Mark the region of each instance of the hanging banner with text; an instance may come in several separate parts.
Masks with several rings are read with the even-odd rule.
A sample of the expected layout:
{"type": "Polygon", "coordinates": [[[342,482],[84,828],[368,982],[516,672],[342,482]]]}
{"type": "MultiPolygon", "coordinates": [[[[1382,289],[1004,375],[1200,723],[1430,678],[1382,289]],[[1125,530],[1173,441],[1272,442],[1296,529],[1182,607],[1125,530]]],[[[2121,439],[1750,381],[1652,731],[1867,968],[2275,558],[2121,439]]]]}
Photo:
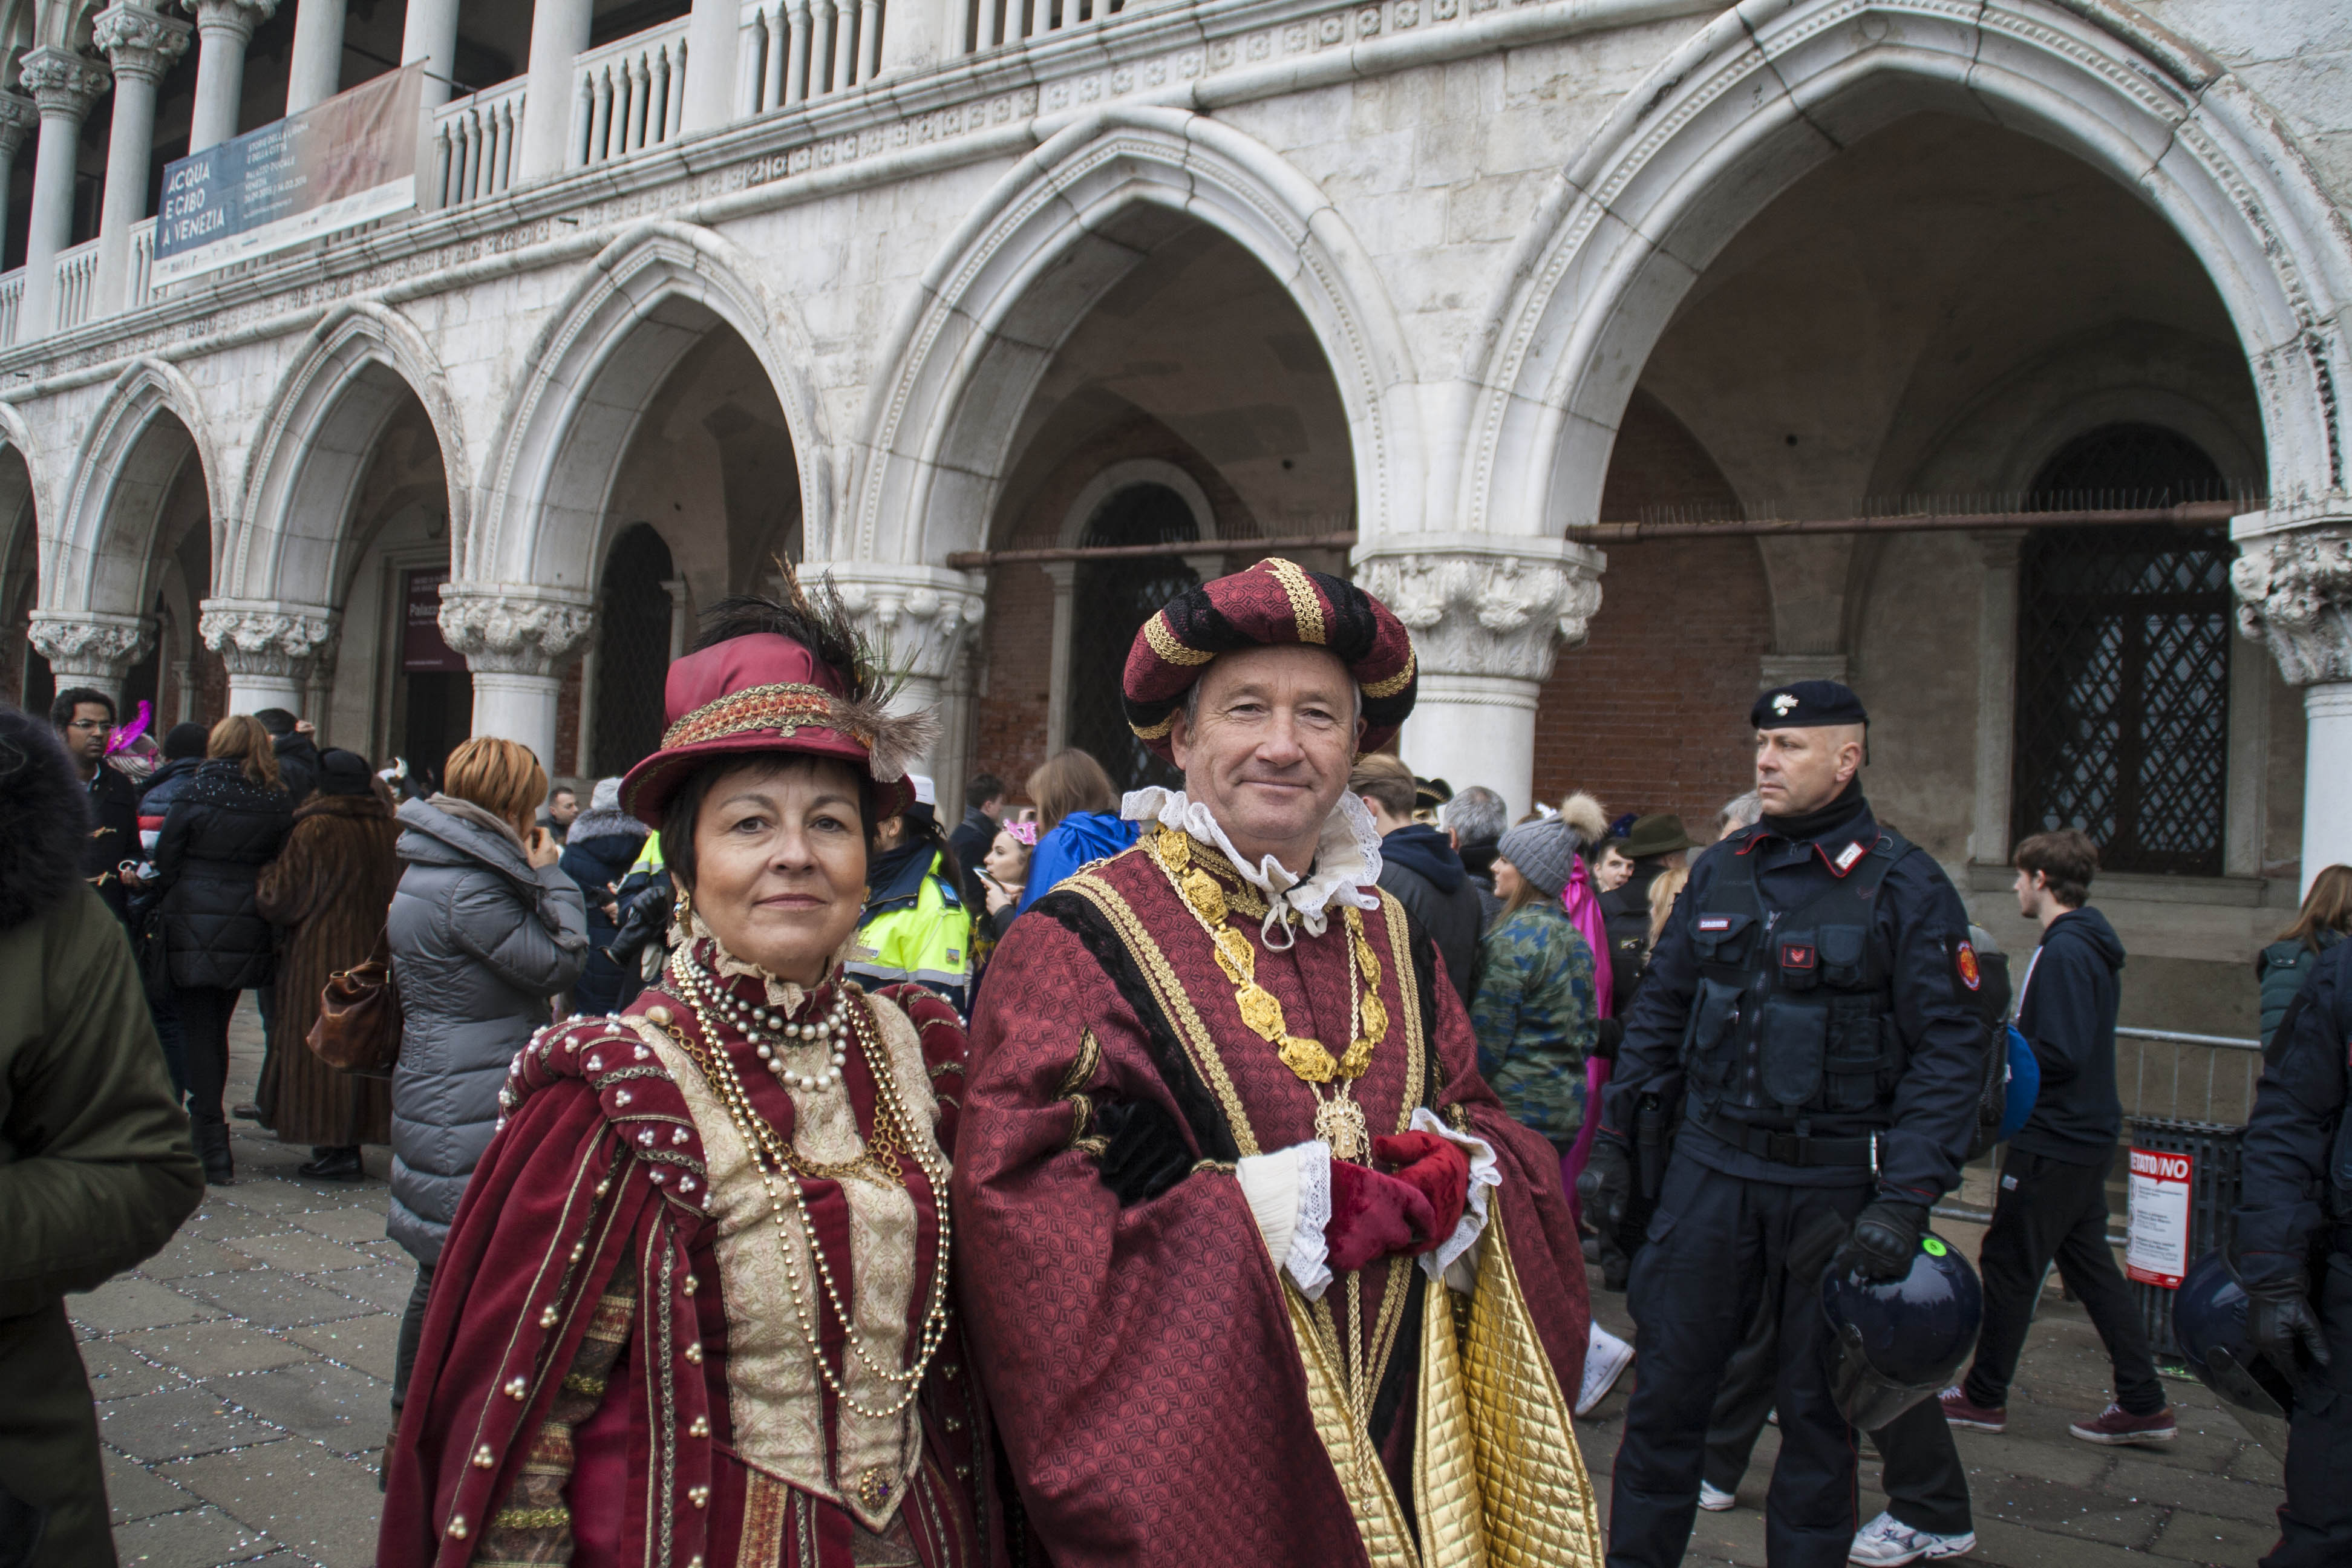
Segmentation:
{"type": "Polygon", "coordinates": [[[424,67],[421,61],[366,82],[302,111],[168,164],[164,175],[151,276],[155,285],[173,283],[414,207],[424,67]]]}
{"type": "Polygon", "coordinates": [[[438,622],[441,586],[450,579],[447,567],[413,569],[404,574],[404,612],[401,667],[403,673],[464,673],[468,668],[463,657],[447,646],[438,622]]]}
{"type": "Polygon", "coordinates": [[[2134,1148],[2130,1151],[2126,1273],[2133,1281],[2177,1290],[2187,1269],[2189,1241],[2193,1155],[2134,1148]]]}

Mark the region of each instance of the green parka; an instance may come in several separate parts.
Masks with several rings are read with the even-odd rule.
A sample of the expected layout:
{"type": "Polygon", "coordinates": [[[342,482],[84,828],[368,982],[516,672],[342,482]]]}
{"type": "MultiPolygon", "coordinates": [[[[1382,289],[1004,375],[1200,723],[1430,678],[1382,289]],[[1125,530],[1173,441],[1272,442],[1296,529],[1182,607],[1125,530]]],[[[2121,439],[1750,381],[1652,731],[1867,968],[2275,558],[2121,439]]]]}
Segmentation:
{"type": "Polygon", "coordinates": [[[0,1510],[29,1510],[42,1533],[34,1565],[114,1563],[89,1386],[61,1297],[92,1289],[158,1252],[201,1199],[205,1186],[185,1117],[176,1108],[125,931],[79,873],[88,811],[69,763],[46,722],[0,706],[0,1510]]]}

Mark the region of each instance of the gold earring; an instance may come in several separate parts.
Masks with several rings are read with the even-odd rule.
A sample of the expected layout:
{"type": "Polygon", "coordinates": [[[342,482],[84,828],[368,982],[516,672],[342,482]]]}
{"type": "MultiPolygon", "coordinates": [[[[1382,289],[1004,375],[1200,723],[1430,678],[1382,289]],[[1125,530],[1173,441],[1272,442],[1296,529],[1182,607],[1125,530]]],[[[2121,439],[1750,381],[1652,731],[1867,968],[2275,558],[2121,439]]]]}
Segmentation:
{"type": "Polygon", "coordinates": [[[681,885],[677,889],[674,903],[674,921],[682,926],[689,922],[691,912],[691,890],[681,885]]]}

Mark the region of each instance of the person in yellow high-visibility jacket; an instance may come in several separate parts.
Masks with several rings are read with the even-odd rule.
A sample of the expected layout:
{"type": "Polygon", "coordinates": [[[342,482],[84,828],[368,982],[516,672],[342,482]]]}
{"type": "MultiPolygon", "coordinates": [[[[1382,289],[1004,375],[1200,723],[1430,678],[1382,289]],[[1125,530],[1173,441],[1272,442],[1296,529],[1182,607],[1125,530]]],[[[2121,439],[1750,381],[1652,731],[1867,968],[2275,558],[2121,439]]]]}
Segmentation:
{"type": "Polygon", "coordinates": [[[845,968],[868,989],[909,982],[925,986],[950,1001],[961,1013],[969,1010],[972,921],[961,892],[961,877],[938,826],[931,780],[912,774],[918,800],[903,814],[878,823],[868,868],[868,896],[856,940],[845,968]]]}

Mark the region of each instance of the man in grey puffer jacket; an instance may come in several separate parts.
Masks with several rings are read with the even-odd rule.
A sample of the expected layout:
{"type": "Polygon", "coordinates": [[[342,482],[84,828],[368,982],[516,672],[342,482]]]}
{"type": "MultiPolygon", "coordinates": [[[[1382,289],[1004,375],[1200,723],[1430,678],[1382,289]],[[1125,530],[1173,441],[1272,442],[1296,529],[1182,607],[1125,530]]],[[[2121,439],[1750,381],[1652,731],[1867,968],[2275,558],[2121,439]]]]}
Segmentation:
{"type": "Polygon", "coordinates": [[[558,866],[559,848],[546,830],[534,828],[529,840],[488,810],[446,794],[402,805],[398,855],[407,865],[388,916],[389,940],[404,1016],[402,1047],[394,1078],[392,1197],[387,1231],[418,1260],[418,1275],[397,1343],[393,1405],[399,1410],[413,1363],[432,1272],[467,1184],[498,1122],[497,1097],[514,1056],[551,1016],[550,999],[574,985],[587,953],[583,895],[558,866]]]}

